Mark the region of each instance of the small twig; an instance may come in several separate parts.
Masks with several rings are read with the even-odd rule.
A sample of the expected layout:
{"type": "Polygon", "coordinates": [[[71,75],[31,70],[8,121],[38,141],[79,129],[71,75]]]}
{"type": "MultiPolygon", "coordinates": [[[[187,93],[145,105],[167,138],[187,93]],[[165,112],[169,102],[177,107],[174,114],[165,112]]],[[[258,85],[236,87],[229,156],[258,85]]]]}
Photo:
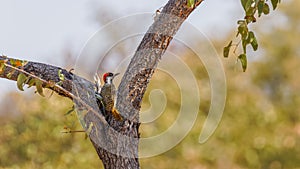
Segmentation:
{"type": "Polygon", "coordinates": [[[61,133],[72,133],[83,132],[87,132],[84,130],[70,130],[68,131],[61,131],[61,133]]]}
{"type": "Polygon", "coordinates": [[[236,56],[237,56],[236,51],[238,46],[240,45],[241,41],[240,39],[237,44],[233,44],[232,46],[234,46],[233,54],[236,56]]]}

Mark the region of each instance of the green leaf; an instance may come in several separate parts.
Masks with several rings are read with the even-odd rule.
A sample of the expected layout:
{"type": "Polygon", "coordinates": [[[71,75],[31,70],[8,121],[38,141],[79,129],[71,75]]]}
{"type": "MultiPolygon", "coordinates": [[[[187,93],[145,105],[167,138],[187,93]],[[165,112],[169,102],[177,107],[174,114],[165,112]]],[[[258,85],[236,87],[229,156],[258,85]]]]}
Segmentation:
{"type": "Polygon", "coordinates": [[[17,86],[19,90],[24,91],[23,87],[25,83],[25,81],[26,81],[28,77],[22,73],[20,73],[17,78],[17,86]]]}
{"type": "Polygon", "coordinates": [[[242,65],[243,71],[244,73],[246,71],[247,65],[247,59],[246,54],[240,54],[238,57],[238,58],[240,61],[242,65]]]}
{"type": "Polygon", "coordinates": [[[263,10],[265,2],[262,0],[260,0],[258,3],[257,7],[258,11],[258,16],[260,17],[263,12],[263,10]]]}
{"type": "Polygon", "coordinates": [[[273,6],[273,10],[275,10],[279,2],[279,0],[271,0],[272,6],[273,6]]]}
{"type": "Polygon", "coordinates": [[[187,3],[188,7],[194,8],[195,3],[194,0],[188,0],[187,3]]]}
{"type": "Polygon", "coordinates": [[[246,10],[245,7],[248,0],[241,0],[241,3],[244,9],[245,10],[246,10]]]}
{"type": "Polygon", "coordinates": [[[265,3],[263,8],[263,12],[265,15],[269,14],[270,10],[269,5],[266,3],[265,3]]]}
{"type": "Polygon", "coordinates": [[[254,51],[256,51],[258,48],[258,44],[256,38],[251,42],[251,45],[254,51]]]}
{"type": "Polygon", "coordinates": [[[29,88],[35,85],[35,83],[36,79],[34,78],[28,78],[30,79],[28,83],[26,84],[28,84],[28,88],[29,88]]]}
{"type": "Polygon", "coordinates": [[[228,57],[231,45],[232,45],[232,39],[226,47],[224,47],[223,51],[223,55],[226,59],[228,57]]]}
{"type": "Polygon", "coordinates": [[[248,43],[247,39],[243,39],[242,41],[242,45],[244,53],[246,53],[246,47],[248,43]]]}
{"type": "Polygon", "coordinates": [[[224,47],[223,51],[223,55],[226,59],[228,57],[230,49],[230,47],[224,47]]]}
{"type": "Polygon", "coordinates": [[[247,0],[245,4],[245,8],[244,6],[245,12],[246,12],[250,9],[251,5],[253,2],[252,0],[247,0]]]}
{"type": "Polygon", "coordinates": [[[256,51],[258,49],[258,45],[257,40],[253,32],[251,30],[248,35],[248,43],[250,43],[254,51],[256,51]]]}
{"type": "Polygon", "coordinates": [[[65,79],[64,74],[62,74],[62,70],[60,70],[62,69],[58,70],[58,74],[60,81],[64,81],[65,79]]]}
{"type": "Polygon", "coordinates": [[[35,82],[36,87],[37,91],[41,96],[45,97],[45,95],[43,93],[43,88],[42,84],[43,84],[41,80],[36,79],[35,82]]]}
{"type": "Polygon", "coordinates": [[[248,35],[248,42],[251,43],[255,38],[255,36],[253,32],[251,30],[248,35]]]}
{"type": "Polygon", "coordinates": [[[257,8],[256,7],[252,7],[250,6],[248,10],[246,12],[246,16],[254,16],[254,15],[256,12],[257,8]]]}
{"type": "Polygon", "coordinates": [[[248,28],[246,24],[240,24],[238,28],[238,33],[241,34],[243,40],[244,39],[247,37],[248,32],[248,28]]]}
{"type": "Polygon", "coordinates": [[[8,60],[10,61],[10,63],[14,68],[15,66],[15,61],[17,60],[13,59],[8,60]]]}

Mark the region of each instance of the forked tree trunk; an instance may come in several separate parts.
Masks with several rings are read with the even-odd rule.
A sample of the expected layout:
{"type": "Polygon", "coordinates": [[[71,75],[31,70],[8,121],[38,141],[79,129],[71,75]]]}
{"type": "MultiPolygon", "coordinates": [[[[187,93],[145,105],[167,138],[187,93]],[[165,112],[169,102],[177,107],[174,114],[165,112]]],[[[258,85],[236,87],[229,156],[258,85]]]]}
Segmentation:
{"type": "MultiPolygon", "coordinates": [[[[142,99],[148,84],[156,68],[159,61],[169,45],[172,39],[184,21],[190,14],[202,1],[202,0],[195,1],[194,7],[189,7],[187,1],[183,0],[169,0],[169,1],[155,18],[154,22],[150,27],[144,36],[133,57],[121,81],[121,83],[118,89],[118,93],[117,108],[125,118],[130,120],[128,121],[133,124],[137,124],[130,128],[120,131],[121,134],[133,138],[138,138],[139,122],[139,112],[142,99]]],[[[132,142],[130,146],[126,147],[124,147],[128,153],[130,158],[115,155],[96,147],[99,156],[107,169],[120,168],[140,168],[138,160],[138,139],[132,142]]],[[[116,122],[111,125],[116,128],[116,122]]],[[[127,146],[127,144],[118,143],[127,146]]]]}
{"type": "MultiPolygon", "coordinates": [[[[83,121],[83,125],[89,136],[96,150],[98,155],[106,169],[136,169],[140,168],[138,157],[139,129],[139,112],[142,99],[148,84],[156,68],[159,61],[166,50],[176,32],[184,21],[190,14],[203,0],[195,0],[194,5],[189,6],[187,0],[169,0],[160,13],[155,17],[154,21],[143,38],[124,75],[118,90],[117,108],[125,119],[122,121],[116,121],[112,116],[104,117],[98,107],[94,96],[93,83],[61,68],[44,64],[32,62],[22,62],[22,64],[18,64],[20,60],[0,56],[0,77],[16,81],[20,74],[24,74],[31,78],[40,79],[44,87],[52,90],[63,96],[73,99],[74,103],[79,111],[82,111],[83,121]],[[63,81],[60,77],[61,73],[64,77],[63,81]]],[[[29,80],[23,83],[30,83],[29,80]]]]}

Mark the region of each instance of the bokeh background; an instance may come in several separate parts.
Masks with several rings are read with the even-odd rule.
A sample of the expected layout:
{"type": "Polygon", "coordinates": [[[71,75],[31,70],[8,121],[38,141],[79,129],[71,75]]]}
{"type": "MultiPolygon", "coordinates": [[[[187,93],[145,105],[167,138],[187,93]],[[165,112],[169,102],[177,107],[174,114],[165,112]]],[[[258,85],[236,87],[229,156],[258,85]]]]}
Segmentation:
{"type": "MultiPolygon", "coordinates": [[[[247,71],[243,73],[239,63],[233,54],[228,59],[222,58],[222,48],[235,36],[236,22],[243,14],[239,0],[229,0],[225,3],[215,0],[203,2],[191,16],[188,21],[206,35],[211,41],[223,62],[227,80],[227,96],[226,107],[221,122],[212,137],[205,144],[199,144],[198,139],[203,123],[209,110],[211,96],[209,77],[200,59],[192,52],[174,41],[168,50],[179,55],[191,69],[197,79],[201,98],[198,117],[194,126],[185,139],[172,149],[155,157],[140,159],[142,167],[147,169],[180,168],[207,169],[218,168],[225,169],[229,168],[242,169],[252,168],[273,169],[300,169],[300,81],[299,77],[300,69],[300,1],[294,0],[283,1],[279,6],[278,10],[259,20],[251,28],[255,30],[259,44],[259,52],[249,53],[249,63],[247,71]]],[[[0,4],[1,8],[0,15],[1,26],[0,31],[0,52],[9,56],[51,64],[71,69],[76,63],[76,59],[87,40],[100,28],[107,23],[120,17],[136,13],[147,12],[155,13],[166,1],[147,1],[142,3],[134,0],[119,2],[97,1],[59,1],[55,0],[50,2],[3,0],[0,4]]],[[[81,129],[75,114],[64,115],[73,106],[71,101],[46,91],[46,97],[42,97],[34,93],[34,89],[29,89],[24,92],[17,91],[16,83],[0,78],[0,168],[18,169],[53,168],[59,169],[72,168],[99,168],[102,164],[88,139],[82,133],[66,134],[61,132],[66,127],[76,130],[81,129]]],[[[142,137],[147,137],[163,132],[175,121],[181,103],[178,87],[170,75],[158,70],[151,81],[143,102],[142,111],[150,108],[149,95],[152,90],[159,89],[163,91],[167,98],[166,108],[158,119],[150,123],[142,124],[141,129],[142,137]]],[[[107,55],[104,61],[105,67],[100,66],[99,73],[112,69],[115,60],[123,60],[114,58],[107,55]]],[[[126,45],[119,46],[113,54],[117,54],[120,58],[126,52],[126,45]]],[[[107,33],[108,38],[113,39],[118,32],[118,28],[107,33]]],[[[199,47],[205,47],[203,40],[199,38],[199,47]]],[[[141,25],[137,24],[133,26],[143,26],[146,30],[149,25],[141,25]]],[[[130,25],[124,29],[132,29],[130,25]]],[[[135,38],[137,43],[141,39],[135,38]]]]}

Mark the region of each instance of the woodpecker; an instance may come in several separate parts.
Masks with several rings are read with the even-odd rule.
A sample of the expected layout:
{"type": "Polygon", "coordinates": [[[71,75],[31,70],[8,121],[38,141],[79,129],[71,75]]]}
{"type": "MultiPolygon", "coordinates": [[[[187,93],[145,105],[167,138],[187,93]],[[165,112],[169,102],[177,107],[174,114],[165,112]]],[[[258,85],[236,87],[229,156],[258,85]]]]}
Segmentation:
{"type": "Polygon", "coordinates": [[[112,113],[115,119],[120,120],[122,120],[123,119],[118,111],[115,107],[115,101],[116,91],[115,86],[113,83],[113,79],[120,73],[115,73],[108,72],[103,75],[103,79],[104,83],[99,92],[101,97],[103,106],[106,113],[112,113]]]}

